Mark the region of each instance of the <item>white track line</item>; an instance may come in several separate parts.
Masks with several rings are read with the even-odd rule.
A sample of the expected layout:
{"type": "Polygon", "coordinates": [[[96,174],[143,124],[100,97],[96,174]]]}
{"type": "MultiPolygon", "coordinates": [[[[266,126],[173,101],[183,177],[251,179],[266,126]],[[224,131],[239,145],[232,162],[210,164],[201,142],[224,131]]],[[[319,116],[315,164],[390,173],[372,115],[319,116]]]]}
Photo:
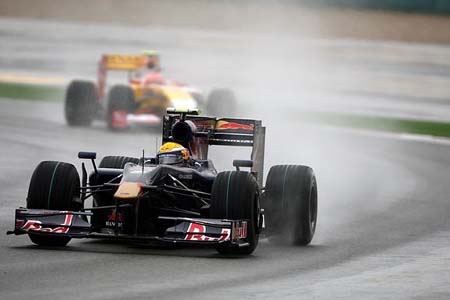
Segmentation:
{"type": "Polygon", "coordinates": [[[67,80],[61,77],[53,77],[35,76],[15,74],[7,73],[9,74],[4,74],[0,73],[0,82],[5,83],[18,83],[25,84],[48,85],[62,85],[67,83],[67,80]]]}
{"type": "Polygon", "coordinates": [[[450,139],[448,138],[432,136],[433,135],[425,135],[417,134],[403,133],[385,132],[372,130],[337,127],[327,126],[322,127],[330,130],[339,131],[343,132],[343,131],[355,134],[374,137],[379,138],[391,139],[408,141],[433,144],[450,146],[450,139]]]}

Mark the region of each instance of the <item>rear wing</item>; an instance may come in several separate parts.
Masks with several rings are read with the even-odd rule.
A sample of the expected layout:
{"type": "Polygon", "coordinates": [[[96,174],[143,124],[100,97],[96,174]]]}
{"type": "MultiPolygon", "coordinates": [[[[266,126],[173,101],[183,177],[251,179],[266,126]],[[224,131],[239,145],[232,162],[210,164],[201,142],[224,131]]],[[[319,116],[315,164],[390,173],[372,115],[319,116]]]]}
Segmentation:
{"type": "Polygon", "coordinates": [[[114,54],[103,54],[100,63],[108,70],[132,70],[139,69],[145,67],[148,58],[143,55],[136,55],[114,54]]]}
{"type": "Polygon", "coordinates": [[[252,147],[251,157],[252,163],[251,171],[255,174],[259,183],[262,184],[265,144],[265,128],[260,120],[229,118],[217,118],[211,117],[195,116],[177,113],[169,114],[163,117],[163,143],[171,141],[179,142],[190,149],[195,158],[204,160],[208,159],[208,149],[210,145],[252,147]],[[192,128],[191,137],[182,140],[177,135],[185,129],[179,131],[176,127],[177,132],[174,132],[174,125],[182,120],[192,128]]]}
{"type": "Polygon", "coordinates": [[[107,74],[108,70],[132,71],[140,69],[146,66],[148,58],[144,55],[137,55],[115,54],[103,54],[99,62],[98,67],[97,82],[98,80],[98,95],[99,99],[103,99],[106,95],[105,89],[106,87],[107,74]]]}

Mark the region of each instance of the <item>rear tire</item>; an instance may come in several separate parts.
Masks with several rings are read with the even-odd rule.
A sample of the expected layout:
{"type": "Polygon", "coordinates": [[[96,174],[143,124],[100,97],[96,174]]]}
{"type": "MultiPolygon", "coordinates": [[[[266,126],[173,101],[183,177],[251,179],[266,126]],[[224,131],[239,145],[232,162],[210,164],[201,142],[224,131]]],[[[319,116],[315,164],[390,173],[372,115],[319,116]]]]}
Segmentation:
{"type": "Polygon", "coordinates": [[[225,255],[249,255],[254,251],[258,243],[259,235],[258,236],[259,216],[259,190],[257,182],[251,173],[239,171],[219,172],[214,182],[212,188],[211,200],[210,217],[216,219],[230,219],[235,220],[248,219],[247,230],[247,237],[246,241],[250,245],[245,247],[238,247],[234,245],[222,245],[216,248],[218,252],[225,255]]]}
{"type": "Polygon", "coordinates": [[[108,96],[107,116],[106,118],[109,129],[114,130],[121,130],[128,128],[127,122],[122,118],[135,110],[135,99],[133,91],[130,86],[122,85],[115,85],[110,89],[108,96]]]}
{"type": "Polygon", "coordinates": [[[220,89],[215,89],[210,92],[206,105],[206,110],[208,115],[215,116],[221,116],[226,112],[227,115],[233,117],[237,114],[237,100],[235,94],[231,89],[222,88],[220,89]]]}
{"type": "Polygon", "coordinates": [[[266,189],[263,198],[263,207],[265,210],[267,233],[270,240],[277,242],[299,245],[306,245],[310,243],[314,235],[317,221],[317,182],[313,170],[307,166],[295,165],[280,165],[271,167],[266,182],[266,189]]]}
{"type": "Polygon", "coordinates": [[[97,92],[96,87],[94,83],[88,81],[84,81],[74,80],[69,85],[66,92],[65,103],[65,115],[68,126],[90,126],[96,114],[97,104],[97,92]]]}
{"type": "MultiPolygon", "coordinates": [[[[80,182],[78,173],[75,167],[71,164],[54,161],[42,161],[36,168],[31,179],[27,199],[27,208],[34,209],[45,209],[65,211],[80,211],[83,207],[80,197],[80,182]]],[[[32,242],[38,245],[47,246],[65,246],[72,238],[61,236],[45,236],[30,233],[29,236],[32,242]]]]}

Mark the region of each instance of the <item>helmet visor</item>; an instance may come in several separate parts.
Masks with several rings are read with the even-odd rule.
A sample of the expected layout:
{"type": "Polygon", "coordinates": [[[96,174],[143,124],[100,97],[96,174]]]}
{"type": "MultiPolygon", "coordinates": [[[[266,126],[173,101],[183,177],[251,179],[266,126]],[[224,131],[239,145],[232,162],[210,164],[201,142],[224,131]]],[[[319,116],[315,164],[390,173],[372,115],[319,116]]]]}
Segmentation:
{"type": "Polygon", "coordinates": [[[168,153],[166,154],[161,154],[158,156],[159,162],[159,164],[164,164],[169,165],[182,163],[183,161],[183,157],[181,153],[168,153]]]}

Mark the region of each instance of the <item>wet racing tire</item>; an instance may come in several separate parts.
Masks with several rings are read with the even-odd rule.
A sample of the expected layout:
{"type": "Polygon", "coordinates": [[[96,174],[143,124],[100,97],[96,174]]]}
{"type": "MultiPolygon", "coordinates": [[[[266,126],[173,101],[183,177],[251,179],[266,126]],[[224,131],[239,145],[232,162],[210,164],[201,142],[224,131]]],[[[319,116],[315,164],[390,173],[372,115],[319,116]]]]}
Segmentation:
{"type": "Polygon", "coordinates": [[[114,130],[122,130],[128,128],[127,115],[135,110],[135,99],[133,91],[130,86],[122,85],[116,85],[111,88],[108,95],[107,114],[106,118],[107,124],[109,129],[114,130]]]}
{"type": "Polygon", "coordinates": [[[137,164],[141,161],[137,158],[122,156],[105,156],[102,160],[99,165],[99,168],[106,168],[123,169],[126,163],[131,162],[137,164]]]}
{"type": "Polygon", "coordinates": [[[270,241],[274,241],[278,243],[301,245],[306,245],[310,243],[314,235],[316,227],[318,202],[317,195],[317,182],[313,171],[310,167],[299,165],[278,165],[272,167],[269,172],[266,182],[262,205],[265,212],[265,217],[266,231],[270,241]]]}
{"type": "Polygon", "coordinates": [[[66,91],[65,102],[65,115],[66,121],[69,126],[90,126],[96,114],[97,104],[97,93],[95,83],[88,81],[73,80],[69,85],[66,91]]]}
{"type": "Polygon", "coordinates": [[[224,88],[218,89],[213,89],[208,96],[208,99],[206,105],[206,111],[208,115],[215,116],[221,116],[225,114],[228,116],[235,117],[237,110],[237,100],[235,94],[232,90],[224,88]]]}
{"type": "Polygon", "coordinates": [[[225,255],[249,255],[254,251],[258,243],[259,236],[258,231],[260,211],[259,204],[259,187],[253,175],[249,172],[237,171],[227,171],[218,174],[213,184],[211,198],[210,217],[214,219],[248,220],[247,227],[247,236],[244,241],[248,245],[240,247],[236,245],[225,244],[217,247],[218,252],[225,255]]]}
{"type": "MultiPolygon", "coordinates": [[[[79,211],[84,207],[80,198],[80,181],[78,173],[75,167],[71,164],[54,161],[42,161],[36,168],[32,176],[29,187],[27,199],[27,208],[32,209],[44,209],[66,211],[79,211]]],[[[70,237],[58,236],[47,236],[29,233],[29,236],[32,242],[38,245],[45,246],[65,246],[71,239],[70,237]]]]}

